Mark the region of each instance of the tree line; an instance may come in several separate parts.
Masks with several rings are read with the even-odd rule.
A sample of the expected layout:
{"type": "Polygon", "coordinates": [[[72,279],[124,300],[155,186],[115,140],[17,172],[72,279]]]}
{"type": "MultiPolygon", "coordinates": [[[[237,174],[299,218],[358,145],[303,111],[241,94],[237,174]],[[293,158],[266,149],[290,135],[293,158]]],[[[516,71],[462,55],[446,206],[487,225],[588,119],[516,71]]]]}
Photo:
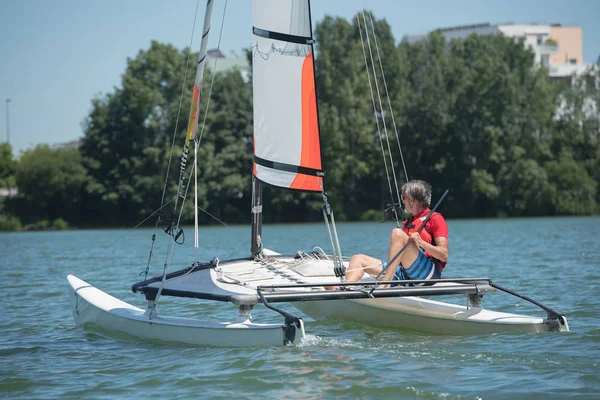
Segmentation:
{"type": "MultiPolygon", "coordinates": [[[[600,67],[580,76],[558,80],[550,78],[547,69],[534,65],[534,53],[521,42],[501,35],[472,36],[448,41],[438,31],[415,43],[396,42],[385,19],[374,22],[385,79],[378,75],[384,104],[392,103],[393,113],[375,111],[369,87],[374,85],[371,58],[365,67],[364,28],[343,18],[326,17],[316,25],[316,76],[326,188],[338,220],[378,219],[391,198],[380,143],[382,137],[395,145],[397,132],[408,177],[431,182],[436,200],[446,188],[451,191],[440,210],[449,218],[514,216],[587,215],[600,211],[600,67]]],[[[129,226],[143,220],[175,196],[191,96],[191,80],[181,89],[188,59],[195,60],[198,54],[156,42],[129,59],[119,88],[92,101],[91,111],[83,123],[84,135],[79,149],[55,149],[42,145],[25,151],[15,160],[7,143],[0,147],[0,186],[17,187],[19,195],[3,199],[0,225],[5,229],[60,227],[129,226]]],[[[216,219],[231,223],[250,222],[252,152],[252,84],[237,70],[216,74],[209,101],[211,72],[207,70],[202,95],[202,111],[209,105],[198,154],[199,202],[203,223],[214,223],[216,219]]],[[[265,222],[320,220],[321,195],[265,188],[264,215],[265,222]]],[[[392,159],[400,186],[405,180],[399,148],[393,146],[392,159]]],[[[189,223],[193,215],[193,204],[186,204],[182,220],[189,223]]],[[[170,203],[160,211],[166,215],[173,211],[170,203]]]]}

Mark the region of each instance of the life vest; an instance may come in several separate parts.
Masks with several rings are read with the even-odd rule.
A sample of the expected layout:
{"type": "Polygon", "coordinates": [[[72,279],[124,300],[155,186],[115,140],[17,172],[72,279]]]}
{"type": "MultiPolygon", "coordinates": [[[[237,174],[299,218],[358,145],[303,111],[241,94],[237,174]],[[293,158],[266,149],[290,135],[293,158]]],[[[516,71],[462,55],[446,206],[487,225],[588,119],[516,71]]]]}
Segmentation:
{"type": "MultiPolygon", "coordinates": [[[[435,238],[434,238],[430,228],[431,219],[436,216],[441,214],[437,212],[434,212],[423,228],[419,232],[420,227],[427,218],[428,212],[427,212],[422,215],[416,218],[414,216],[408,219],[403,222],[402,229],[405,233],[409,234],[418,231],[420,237],[426,242],[435,246],[435,238]]],[[[432,255],[425,250],[425,255],[432,259],[439,267],[441,271],[445,267],[447,263],[441,261],[432,256],[432,255]]]]}

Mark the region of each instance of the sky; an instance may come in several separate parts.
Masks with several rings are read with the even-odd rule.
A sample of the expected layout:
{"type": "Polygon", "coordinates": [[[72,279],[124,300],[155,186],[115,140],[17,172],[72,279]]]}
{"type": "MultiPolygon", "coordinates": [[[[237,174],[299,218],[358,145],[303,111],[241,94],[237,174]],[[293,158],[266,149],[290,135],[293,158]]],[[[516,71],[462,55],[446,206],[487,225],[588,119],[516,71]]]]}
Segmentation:
{"type": "MultiPolygon", "coordinates": [[[[128,58],[134,58],[141,49],[148,49],[152,40],[172,44],[181,49],[190,45],[198,52],[206,2],[200,0],[194,37],[191,41],[197,0],[0,0],[0,141],[6,141],[9,133],[14,156],[39,144],[59,144],[83,137],[82,123],[90,111],[92,99],[112,92],[119,86],[128,58]]],[[[373,12],[376,18],[387,20],[397,41],[406,35],[422,34],[438,28],[479,23],[557,23],[582,27],[584,63],[594,63],[600,55],[600,0],[321,0],[312,0],[313,27],[326,15],[339,16],[350,20],[362,7],[373,12]]],[[[251,46],[251,0],[226,0],[215,0],[209,48],[217,48],[225,3],[226,9],[220,47],[222,51],[242,53],[243,49],[251,46]]]]}

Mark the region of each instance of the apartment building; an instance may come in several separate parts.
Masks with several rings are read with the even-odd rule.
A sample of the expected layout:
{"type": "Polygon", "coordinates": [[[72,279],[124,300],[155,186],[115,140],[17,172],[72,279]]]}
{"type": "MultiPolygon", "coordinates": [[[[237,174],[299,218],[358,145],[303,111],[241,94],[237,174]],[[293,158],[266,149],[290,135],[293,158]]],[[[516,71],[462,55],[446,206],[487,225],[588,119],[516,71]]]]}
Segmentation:
{"type": "Polygon", "coordinates": [[[229,71],[234,69],[240,72],[244,81],[248,82],[250,74],[250,66],[246,57],[233,52],[226,55],[219,50],[215,49],[209,49],[207,52],[207,60],[206,67],[212,70],[216,73],[229,71]]]}
{"type": "MultiPolygon", "coordinates": [[[[548,68],[551,77],[566,77],[584,72],[591,66],[583,63],[582,28],[575,26],[563,26],[559,24],[551,24],[547,25],[539,24],[520,25],[511,23],[507,24],[492,25],[488,23],[469,25],[438,29],[448,40],[455,38],[464,38],[472,34],[484,35],[501,33],[508,37],[523,39],[525,45],[532,49],[535,55],[535,62],[548,68]]],[[[405,38],[411,43],[423,39],[426,35],[417,35],[405,38]]]]}

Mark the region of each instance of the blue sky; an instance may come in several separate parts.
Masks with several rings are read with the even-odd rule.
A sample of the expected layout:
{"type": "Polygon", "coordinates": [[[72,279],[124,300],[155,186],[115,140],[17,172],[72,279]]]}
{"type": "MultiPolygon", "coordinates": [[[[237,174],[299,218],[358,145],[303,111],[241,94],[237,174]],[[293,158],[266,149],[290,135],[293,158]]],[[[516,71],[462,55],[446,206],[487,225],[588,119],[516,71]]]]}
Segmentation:
{"type": "MultiPolygon", "coordinates": [[[[112,91],[118,86],[128,57],[135,57],[139,50],[148,48],[151,40],[173,44],[180,49],[189,45],[197,0],[0,0],[0,141],[6,141],[6,99],[10,97],[10,141],[15,155],[40,143],[55,144],[83,137],[81,123],[89,112],[92,98],[112,91]]],[[[600,54],[600,1],[591,0],[312,0],[313,25],[327,14],[351,19],[362,6],[374,12],[377,18],[385,18],[392,27],[395,38],[399,40],[405,35],[421,34],[442,27],[488,22],[493,23],[557,23],[582,26],[584,62],[594,62],[600,54]]],[[[221,49],[227,52],[238,51],[251,45],[251,0],[228,0],[221,49]]],[[[225,0],[216,0],[212,21],[212,29],[209,48],[216,47],[225,0]]],[[[198,20],[192,47],[197,52],[206,0],[200,0],[198,20]]]]}

